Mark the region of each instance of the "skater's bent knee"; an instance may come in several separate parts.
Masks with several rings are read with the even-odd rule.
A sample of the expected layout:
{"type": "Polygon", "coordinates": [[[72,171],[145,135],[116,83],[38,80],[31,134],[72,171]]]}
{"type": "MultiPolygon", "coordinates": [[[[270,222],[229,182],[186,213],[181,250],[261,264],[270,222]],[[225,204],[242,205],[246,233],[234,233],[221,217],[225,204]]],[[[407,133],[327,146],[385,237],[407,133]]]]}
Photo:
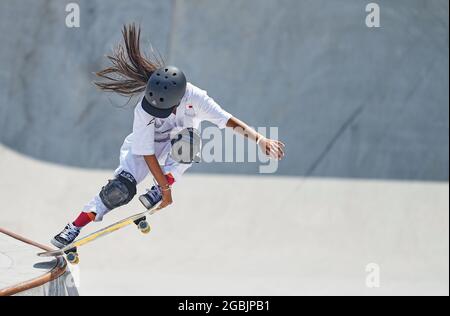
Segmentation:
{"type": "Polygon", "coordinates": [[[136,186],[136,182],[133,176],[127,172],[123,171],[117,175],[115,179],[108,181],[107,185],[103,187],[99,195],[104,205],[110,210],[112,210],[118,207],[128,204],[133,198],[136,194],[137,191],[136,186]]]}

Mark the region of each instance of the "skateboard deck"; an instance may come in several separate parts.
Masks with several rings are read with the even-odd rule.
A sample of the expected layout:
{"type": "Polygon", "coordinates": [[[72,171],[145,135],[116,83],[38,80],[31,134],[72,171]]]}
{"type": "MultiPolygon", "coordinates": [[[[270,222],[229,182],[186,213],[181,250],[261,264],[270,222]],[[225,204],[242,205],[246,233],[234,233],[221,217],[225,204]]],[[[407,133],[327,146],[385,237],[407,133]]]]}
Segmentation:
{"type": "Polygon", "coordinates": [[[135,221],[145,216],[149,216],[153,214],[158,210],[159,203],[152,208],[141,213],[133,215],[127,218],[101,229],[86,236],[77,240],[61,249],[39,253],[38,254],[39,257],[55,257],[67,255],[71,255],[75,257],[72,260],[68,259],[72,263],[78,261],[77,249],[93,241],[106,236],[129,225],[134,224],[134,220],[135,221]]]}

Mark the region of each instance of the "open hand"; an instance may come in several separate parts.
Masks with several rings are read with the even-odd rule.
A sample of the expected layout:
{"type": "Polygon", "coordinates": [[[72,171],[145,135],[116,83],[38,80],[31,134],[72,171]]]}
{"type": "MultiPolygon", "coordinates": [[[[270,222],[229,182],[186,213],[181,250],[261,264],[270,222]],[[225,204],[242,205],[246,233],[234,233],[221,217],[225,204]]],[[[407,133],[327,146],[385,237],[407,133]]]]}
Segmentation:
{"type": "Polygon", "coordinates": [[[263,152],[264,153],[269,157],[273,159],[277,159],[280,160],[284,157],[285,153],[284,151],[285,147],[285,144],[280,141],[266,138],[262,138],[259,142],[259,146],[263,152]]]}

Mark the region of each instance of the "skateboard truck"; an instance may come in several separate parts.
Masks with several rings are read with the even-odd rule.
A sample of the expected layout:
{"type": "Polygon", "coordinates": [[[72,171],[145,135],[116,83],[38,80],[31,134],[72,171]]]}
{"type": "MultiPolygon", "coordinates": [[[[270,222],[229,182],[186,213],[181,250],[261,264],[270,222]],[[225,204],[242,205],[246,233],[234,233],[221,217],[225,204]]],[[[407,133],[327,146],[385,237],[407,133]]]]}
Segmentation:
{"type": "Polygon", "coordinates": [[[134,222],[138,228],[143,234],[147,234],[149,233],[151,229],[149,224],[146,219],[146,216],[143,217],[138,219],[134,221],[134,222]]]}
{"type": "Polygon", "coordinates": [[[66,254],[67,261],[72,264],[74,265],[78,264],[80,260],[79,261],[79,256],[77,252],[77,247],[64,251],[65,255],[66,254]]]}

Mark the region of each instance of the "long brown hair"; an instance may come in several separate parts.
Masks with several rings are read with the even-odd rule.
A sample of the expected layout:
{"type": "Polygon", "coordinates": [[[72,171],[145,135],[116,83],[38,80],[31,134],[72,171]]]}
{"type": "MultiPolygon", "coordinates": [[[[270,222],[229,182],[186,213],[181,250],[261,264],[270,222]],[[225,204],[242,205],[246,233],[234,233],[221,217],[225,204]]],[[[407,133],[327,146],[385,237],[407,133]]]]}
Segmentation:
{"type": "Polygon", "coordinates": [[[157,69],[164,66],[164,61],[159,53],[157,55],[151,48],[151,56],[148,57],[141,53],[140,46],[140,37],[141,33],[140,26],[134,24],[124,25],[122,31],[123,39],[123,43],[119,43],[111,55],[106,56],[111,62],[110,66],[96,73],[96,75],[104,80],[93,83],[103,91],[115,92],[125,96],[131,96],[144,91],[147,83],[151,74],[157,69]]]}

